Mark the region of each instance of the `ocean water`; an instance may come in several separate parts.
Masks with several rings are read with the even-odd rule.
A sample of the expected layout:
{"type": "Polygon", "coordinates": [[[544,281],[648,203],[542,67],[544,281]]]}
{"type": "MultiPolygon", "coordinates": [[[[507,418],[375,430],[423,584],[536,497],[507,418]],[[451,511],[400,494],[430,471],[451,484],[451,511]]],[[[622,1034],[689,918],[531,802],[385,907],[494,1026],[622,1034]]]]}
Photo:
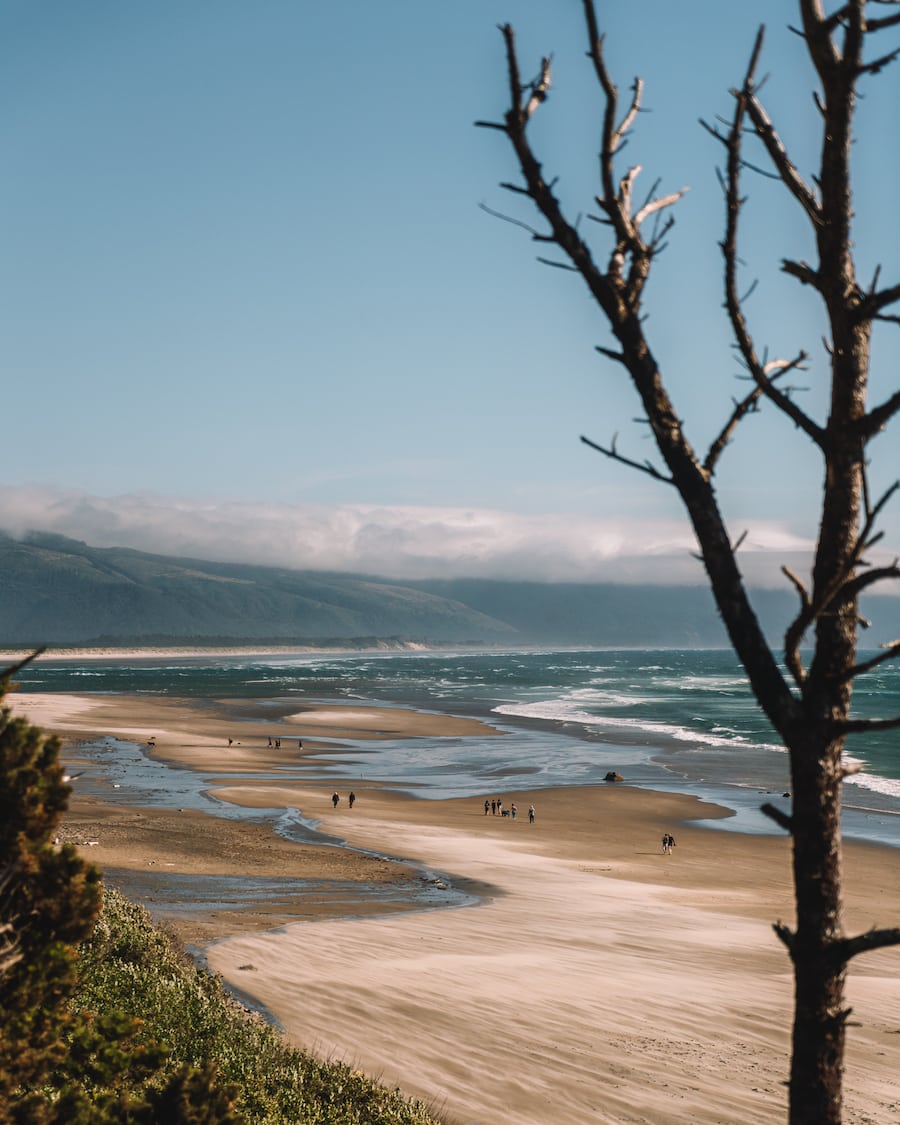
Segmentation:
{"type": "MultiPolygon", "coordinates": [[[[692,794],[734,809],[734,816],[715,825],[756,832],[779,831],[758,809],[764,800],[789,809],[788,757],[751,695],[735,657],[727,651],[462,650],[251,657],[195,657],[39,662],[26,668],[18,678],[23,690],[142,693],[271,703],[273,722],[309,703],[404,705],[483,718],[502,731],[501,737],[421,739],[339,744],[340,753],[326,763],[329,776],[377,780],[426,798],[523,793],[543,787],[601,783],[609,770],[616,770],[631,784],[692,794]]],[[[844,788],[844,834],[900,846],[900,730],[852,737],[847,753],[861,767],[844,788]]],[[[900,714],[900,666],[884,665],[858,682],[854,700],[859,716],[888,717],[900,714]]],[[[266,734],[265,722],[254,716],[252,726],[234,737],[266,734]]]]}

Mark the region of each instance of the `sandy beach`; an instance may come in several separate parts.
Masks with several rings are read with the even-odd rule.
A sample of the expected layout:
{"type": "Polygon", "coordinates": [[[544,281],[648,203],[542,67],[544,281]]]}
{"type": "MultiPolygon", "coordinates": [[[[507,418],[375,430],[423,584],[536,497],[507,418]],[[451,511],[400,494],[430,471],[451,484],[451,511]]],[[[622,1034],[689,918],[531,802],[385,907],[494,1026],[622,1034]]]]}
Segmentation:
{"type": "MultiPolygon", "coordinates": [[[[263,826],[191,810],[132,808],[122,794],[75,796],[64,830],[105,870],[148,880],[147,904],[153,909],[152,881],[161,870],[186,879],[213,876],[284,880],[285,892],[267,900],[167,919],[188,943],[204,946],[209,965],[272,1012],[291,1039],[324,1055],[341,1058],[431,1104],[452,1125],[616,1123],[752,1123],[784,1121],[792,983],[788,961],[770,926],[776,920],[792,921],[788,842],[778,837],[740,835],[707,826],[717,811],[689,797],[649,792],[624,785],[492,794],[518,806],[518,818],[484,815],[482,800],[411,800],[368,781],[353,785],[357,800],[351,811],[345,781],[334,809],[328,761],[349,740],[485,733],[478,720],[389,708],[313,706],[278,717],[283,749],[235,730],[251,731],[254,703],[223,700],[211,705],[148,697],[15,695],[13,708],[66,738],[66,759],[76,771],[79,741],[96,734],[136,739],[156,758],[215,773],[214,793],[228,807],[297,809],[348,847],[290,843],[263,826]],[[471,906],[420,911],[392,909],[389,894],[348,897],[347,886],[392,888],[422,879],[424,870],[469,893],[471,906]],[[284,783],[278,772],[288,758],[309,764],[301,782],[284,783]],[[659,840],[666,830],[677,837],[673,856],[663,856],[659,840]]],[[[852,965],[844,1121],[858,1124],[900,1121],[900,949],[860,958],[852,965]]],[[[900,850],[851,843],[846,846],[847,930],[896,923],[900,902],[900,850]]]]}

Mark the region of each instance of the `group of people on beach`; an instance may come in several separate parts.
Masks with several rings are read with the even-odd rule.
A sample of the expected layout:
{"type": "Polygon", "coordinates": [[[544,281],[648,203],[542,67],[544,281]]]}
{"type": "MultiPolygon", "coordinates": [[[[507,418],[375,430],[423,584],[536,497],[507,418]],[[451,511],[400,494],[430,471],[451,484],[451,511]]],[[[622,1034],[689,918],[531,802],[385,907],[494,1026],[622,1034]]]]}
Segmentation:
{"type": "MultiPolygon", "coordinates": [[[[493,816],[507,816],[514,820],[517,818],[518,810],[516,804],[513,802],[508,810],[503,808],[502,799],[494,798],[493,799],[485,798],[484,805],[484,814],[486,817],[489,813],[493,816]]],[[[529,807],[529,823],[533,824],[535,821],[535,808],[532,803],[529,807]]]]}
{"type": "MultiPolygon", "coordinates": [[[[331,797],[334,809],[336,809],[341,799],[340,795],[336,790],[331,797]]],[[[356,800],[356,795],[352,790],[348,796],[348,803],[350,808],[352,809],[356,800]]]]}
{"type": "Polygon", "coordinates": [[[662,838],[662,844],[663,854],[669,855],[672,854],[676,843],[673,834],[666,832],[662,838]]]}

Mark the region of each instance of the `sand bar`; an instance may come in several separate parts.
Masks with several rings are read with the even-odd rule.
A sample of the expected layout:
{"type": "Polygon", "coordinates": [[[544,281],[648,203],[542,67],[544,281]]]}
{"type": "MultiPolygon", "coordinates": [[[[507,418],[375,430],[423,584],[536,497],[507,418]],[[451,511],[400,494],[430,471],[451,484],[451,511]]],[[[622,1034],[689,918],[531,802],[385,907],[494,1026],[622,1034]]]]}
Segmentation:
{"type": "MultiPolygon", "coordinates": [[[[249,764],[261,769],[280,758],[261,742],[224,749],[223,737],[239,711],[175,701],[103,701],[86,710],[74,696],[70,713],[57,702],[50,725],[67,732],[117,729],[154,732],[159,754],[219,771],[218,798],[245,807],[297,807],[364,852],[345,851],[349,864],[388,856],[420,863],[479,893],[480,906],[346,919],[326,903],[306,920],[269,933],[247,925],[243,935],[216,943],[206,950],[211,966],[270,1008],[296,1042],[354,1064],[436,1105],[452,1123],[566,1125],[585,1122],[734,1124],[783,1121],[792,984],[786,957],[770,928],[772,920],[792,920],[788,844],[779,837],[750,837],[698,826],[691,819],[717,815],[692,799],[619,786],[500,795],[520,808],[518,819],[484,816],[480,802],[415,800],[358,785],[356,806],[331,808],[327,758],[302,784],[228,777],[249,764]],[[662,856],[659,837],[670,829],[678,840],[674,856],[662,856]],[[537,820],[530,826],[526,810],[533,799],[537,820]]],[[[849,1125],[900,1120],[900,950],[889,950],[853,962],[848,993],[855,1012],[849,1034],[845,1120],[849,1125]]],[[[122,822],[104,846],[102,822],[90,854],[110,866],[161,860],[189,873],[227,848],[233,871],[266,872],[264,836],[251,847],[235,821],[218,821],[212,833],[197,813],[185,812],[183,842],[172,836],[169,813],[149,832],[140,827],[141,810],[116,809],[122,822]]],[[[846,847],[848,930],[895,923],[900,899],[900,850],[853,844],[846,847]]],[[[269,861],[298,877],[322,860],[304,846],[282,845],[269,861]]],[[[340,715],[305,726],[297,712],[283,723],[308,745],[329,729],[348,730],[340,715]]],[[[90,831],[92,810],[76,799],[79,831],[90,831]]],[[[386,717],[373,711],[367,734],[376,737],[386,717]]],[[[35,700],[24,710],[39,718],[35,700]]]]}

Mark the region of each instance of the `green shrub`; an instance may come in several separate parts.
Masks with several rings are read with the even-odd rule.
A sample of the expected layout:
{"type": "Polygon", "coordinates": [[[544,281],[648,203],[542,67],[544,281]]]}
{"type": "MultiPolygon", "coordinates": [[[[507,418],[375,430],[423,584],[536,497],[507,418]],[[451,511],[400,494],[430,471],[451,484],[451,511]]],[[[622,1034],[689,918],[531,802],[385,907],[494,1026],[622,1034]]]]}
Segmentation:
{"type": "MultiPolygon", "coordinates": [[[[408,1102],[398,1091],[386,1089],[346,1065],[322,1062],[288,1045],[263,1018],[243,1007],[225,992],[219,978],[197,968],[166,936],[153,926],[146,912],[111,889],[104,889],[102,910],[92,936],[80,946],[79,983],[71,1006],[82,1022],[114,1018],[134,1021],[126,1050],[135,1059],[161,1062],[161,1073],[168,1081],[185,1066],[208,1076],[211,1064],[217,1068],[219,1086],[234,1095],[234,1110],[249,1122],[272,1125],[294,1122],[307,1125],[434,1125],[437,1121],[421,1104],[408,1102]]],[[[84,1059],[82,1081],[94,1099],[118,1092],[92,1085],[92,1072],[84,1059]]]]}

